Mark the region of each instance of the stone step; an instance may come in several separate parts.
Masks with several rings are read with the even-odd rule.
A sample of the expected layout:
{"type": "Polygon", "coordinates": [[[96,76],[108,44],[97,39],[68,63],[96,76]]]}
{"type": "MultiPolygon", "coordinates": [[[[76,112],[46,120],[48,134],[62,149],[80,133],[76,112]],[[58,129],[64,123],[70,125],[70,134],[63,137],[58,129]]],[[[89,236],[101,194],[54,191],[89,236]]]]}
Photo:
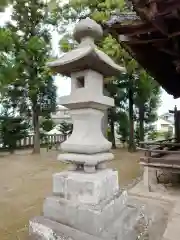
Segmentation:
{"type": "Polygon", "coordinates": [[[116,217],[114,221],[102,232],[101,237],[107,240],[111,239],[112,240],[137,240],[140,233],[144,233],[143,238],[140,239],[147,240],[157,240],[161,239],[165,230],[167,224],[169,208],[171,206],[164,206],[161,202],[161,206],[158,202],[150,201],[146,201],[129,197],[128,198],[126,204],[122,210],[120,214],[118,214],[118,218],[116,217]]]}
{"type": "Polygon", "coordinates": [[[103,239],[105,239],[110,240],[108,239],[115,240],[136,240],[136,233],[134,229],[133,228],[136,222],[137,214],[138,216],[138,211],[136,208],[124,207],[119,215],[119,216],[107,229],[103,231],[102,235],[101,235],[103,239]]]}
{"type": "Polygon", "coordinates": [[[43,209],[43,213],[44,217],[58,222],[62,224],[68,225],[76,229],[98,236],[100,236],[103,230],[107,228],[111,222],[118,218],[125,207],[124,203],[124,195],[119,196],[115,197],[108,202],[101,202],[101,204],[97,205],[80,204],[75,201],[70,201],[56,196],[52,196],[45,199],[43,209]]]}
{"type": "Polygon", "coordinates": [[[29,223],[29,240],[104,240],[102,239],[91,235],[77,230],[70,227],[56,222],[45,218],[41,216],[31,219],[29,223]]]}

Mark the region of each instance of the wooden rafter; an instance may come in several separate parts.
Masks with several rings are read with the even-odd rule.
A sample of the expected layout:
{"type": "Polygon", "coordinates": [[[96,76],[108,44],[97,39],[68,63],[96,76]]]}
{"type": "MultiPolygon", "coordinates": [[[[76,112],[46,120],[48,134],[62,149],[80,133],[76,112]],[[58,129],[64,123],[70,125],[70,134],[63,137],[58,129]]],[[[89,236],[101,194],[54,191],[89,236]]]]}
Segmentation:
{"type": "Polygon", "coordinates": [[[129,38],[128,42],[130,45],[135,44],[133,45],[138,44],[154,44],[158,43],[161,44],[165,42],[167,42],[167,38],[157,39],[147,39],[143,40],[139,38],[129,38]]]}
{"type": "Polygon", "coordinates": [[[180,58],[180,54],[175,51],[165,48],[160,48],[160,52],[161,51],[172,56],[173,57],[180,58]]]}
{"type": "Polygon", "coordinates": [[[131,0],[133,7],[140,19],[128,22],[122,22],[122,16],[120,17],[121,21],[114,22],[110,27],[108,25],[108,30],[120,43],[148,72],[150,72],[164,89],[175,97],[175,98],[180,97],[180,0],[131,0]],[[125,37],[121,40],[118,35],[124,35],[125,37]]]}
{"type": "Polygon", "coordinates": [[[136,6],[136,10],[140,13],[141,12],[147,13],[147,15],[157,15],[162,16],[174,11],[180,9],[180,2],[178,1],[170,0],[168,1],[164,1],[159,3],[158,1],[149,1],[149,3],[141,6],[140,7],[136,6]],[[143,10],[144,8],[144,12],[143,10]]]}
{"type": "Polygon", "coordinates": [[[152,25],[153,24],[147,23],[148,24],[138,23],[140,24],[132,25],[130,28],[129,25],[121,25],[121,27],[117,24],[112,25],[111,29],[117,30],[115,31],[119,34],[126,34],[128,36],[133,36],[141,34],[144,34],[148,32],[152,32],[157,31],[152,25]]]}

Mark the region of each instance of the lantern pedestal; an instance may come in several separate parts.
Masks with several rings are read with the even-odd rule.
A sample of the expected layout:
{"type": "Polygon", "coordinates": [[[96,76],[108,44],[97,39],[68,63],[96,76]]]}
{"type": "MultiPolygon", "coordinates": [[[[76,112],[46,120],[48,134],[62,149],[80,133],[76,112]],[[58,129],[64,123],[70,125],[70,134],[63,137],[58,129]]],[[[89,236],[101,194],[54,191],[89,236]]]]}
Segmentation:
{"type": "MultiPolygon", "coordinates": [[[[97,170],[96,173],[87,174],[82,171],[70,171],[53,174],[53,196],[48,197],[44,202],[43,211],[43,217],[37,217],[31,220],[29,229],[30,235],[32,239],[53,240],[66,240],[78,240],[82,239],[84,240],[89,239],[93,240],[108,239],[122,239],[120,238],[112,238],[112,229],[114,232],[114,236],[124,236],[121,228],[118,227],[118,223],[122,225],[124,219],[133,219],[133,213],[137,213],[135,209],[131,209],[126,208],[124,203],[125,199],[123,195],[120,194],[118,182],[118,172],[110,169],[97,170]]],[[[127,234],[132,234],[131,232],[127,234]]]]}

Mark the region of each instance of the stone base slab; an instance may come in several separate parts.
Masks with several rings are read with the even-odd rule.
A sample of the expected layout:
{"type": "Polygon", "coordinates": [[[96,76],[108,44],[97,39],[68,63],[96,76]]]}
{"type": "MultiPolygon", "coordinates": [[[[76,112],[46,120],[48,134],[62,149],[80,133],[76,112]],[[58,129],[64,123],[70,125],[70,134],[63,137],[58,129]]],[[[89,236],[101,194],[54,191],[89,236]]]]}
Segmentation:
{"type": "Polygon", "coordinates": [[[111,169],[107,169],[103,170],[100,170],[95,173],[89,174],[85,173],[82,171],[69,171],[53,174],[53,194],[67,200],[77,203],[96,205],[101,203],[103,201],[109,201],[115,195],[119,192],[118,177],[118,172],[111,169]]]}
{"type": "MultiPolygon", "coordinates": [[[[157,240],[161,240],[164,233],[165,239],[172,240],[180,239],[174,236],[172,229],[172,224],[168,224],[169,232],[165,231],[171,206],[163,203],[160,201],[155,201],[151,199],[132,198],[130,197],[121,211],[106,227],[100,231],[98,235],[93,232],[92,234],[86,232],[87,228],[83,228],[87,225],[91,226],[93,222],[86,221],[86,217],[84,214],[83,224],[82,231],[76,228],[66,222],[62,223],[53,220],[46,217],[36,217],[30,221],[29,226],[29,234],[31,240],[134,240],[139,239],[138,237],[141,232],[143,234],[142,239],[157,240]],[[144,227],[148,221],[149,225],[148,226],[148,232],[144,234],[144,227]],[[174,237],[170,238],[170,232],[174,237]],[[141,217],[146,216],[143,218],[141,217]]],[[[179,221],[178,221],[176,227],[177,231],[179,224],[178,226],[179,221]]],[[[70,212],[73,209],[69,209],[70,212]]]]}
{"type": "Polygon", "coordinates": [[[64,199],[54,196],[47,198],[44,203],[43,209],[43,213],[44,217],[67,225],[84,232],[98,236],[99,236],[102,231],[107,228],[109,224],[119,216],[124,207],[123,200],[124,202],[124,196],[116,196],[108,202],[105,201],[98,205],[94,205],[82,204],[64,199]]]}
{"type": "Polygon", "coordinates": [[[83,231],[80,231],[67,225],[62,224],[44,217],[38,216],[40,217],[36,217],[29,222],[29,239],[32,240],[135,240],[136,233],[134,229],[127,226],[132,223],[131,222],[131,221],[135,221],[135,218],[137,214],[136,210],[127,209],[123,209],[123,210],[122,214],[118,217],[116,221],[112,221],[106,229],[97,236],[90,234],[87,233],[83,231]],[[124,223],[125,219],[126,221],[125,225],[124,223]]]}
{"type": "Polygon", "coordinates": [[[29,223],[29,240],[102,240],[102,239],[77,230],[65,225],[50,220],[40,216],[32,219],[29,223]]]}

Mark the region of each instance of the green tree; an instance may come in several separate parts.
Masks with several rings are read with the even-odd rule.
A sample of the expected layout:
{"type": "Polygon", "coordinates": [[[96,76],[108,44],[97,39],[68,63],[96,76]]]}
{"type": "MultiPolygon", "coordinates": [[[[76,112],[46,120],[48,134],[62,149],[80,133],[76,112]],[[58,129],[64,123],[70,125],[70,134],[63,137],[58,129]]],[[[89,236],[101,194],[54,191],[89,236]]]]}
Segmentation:
{"type": "Polygon", "coordinates": [[[108,111],[108,123],[110,131],[108,136],[109,141],[113,142],[112,143],[112,148],[114,149],[116,148],[115,135],[115,123],[118,122],[121,117],[121,111],[125,109],[125,103],[127,99],[127,95],[125,89],[127,85],[126,80],[122,74],[119,78],[111,80],[106,84],[106,88],[109,94],[108,95],[112,98],[113,98],[115,103],[115,107],[110,108],[108,111]]]}
{"type": "Polygon", "coordinates": [[[73,129],[73,124],[71,123],[69,123],[65,121],[60,124],[60,128],[59,129],[62,134],[66,136],[72,133],[73,129]]]}
{"type": "MultiPolygon", "coordinates": [[[[117,122],[119,127],[117,128],[121,129],[121,132],[127,133],[129,134],[128,139],[128,150],[131,152],[135,151],[135,147],[134,124],[134,98],[135,86],[134,88],[135,80],[135,74],[134,72],[136,69],[137,64],[133,60],[129,59],[129,63],[126,63],[126,67],[128,70],[125,74],[121,74],[118,80],[120,84],[118,86],[117,91],[119,90],[123,92],[123,99],[121,99],[120,103],[117,102],[116,105],[119,115],[117,122]],[[124,112],[128,113],[127,121],[126,125],[124,125],[124,121],[125,117],[124,112]],[[119,106],[121,106],[120,110],[119,106]],[[122,119],[122,124],[121,122],[122,119]]],[[[126,62],[129,57],[127,55],[126,57],[126,62]]]]}
{"type": "Polygon", "coordinates": [[[43,118],[43,120],[41,122],[40,126],[44,131],[48,132],[53,129],[54,126],[55,128],[55,124],[51,118],[45,117],[47,118],[43,118]]]}
{"type": "Polygon", "coordinates": [[[3,12],[4,11],[6,7],[9,7],[7,6],[13,2],[10,0],[1,0],[0,3],[0,12],[3,12]]]}
{"type": "Polygon", "coordinates": [[[136,112],[135,117],[137,125],[137,133],[139,141],[144,141],[144,137],[151,128],[151,123],[153,123],[157,118],[157,110],[159,106],[160,102],[160,87],[154,79],[142,69],[141,70],[137,72],[135,84],[135,91],[134,98],[135,110],[136,112]]]}
{"type": "Polygon", "coordinates": [[[118,123],[117,134],[120,135],[120,140],[125,147],[125,143],[127,143],[129,139],[129,120],[128,115],[126,111],[122,111],[121,113],[120,111],[120,118],[119,116],[120,121],[118,123]]]}
{"type": "Polygon", "coordinates": [[[156,129],[155,131],[153,127],[152,130],[148,132],[148,140],[157,140],[159,136],[159,132],[157,132],[156,129]]]}
{"type": "Polygon", "coordinates": [[[14,80],[6,86],[6,96],[19,113],[23,114],[23,116],[32,118],[32,120],[35,136],[33,153],[40,153],[40,145],[39,116],[46,116],[55,109],[56,101],[56,88],[50,71],[46,66],[47,61],[51,57],[50,54],[51,47],[50,43],[51,37],[46,27],[49,20],[49,17],[47,13],[47,6],[42,0],[28,0],[30,1],[23,0],[19,1],[15,0],[13,2],[13,9],[12,20],[14,20],[16,24],[9,24],[8,28],[11,33],[14,47],[13,56],[14,65],[16,70],[16,74],[14,80]]]}
{"type": "Polygon", "coordinates": [[[22,139],[28,135],[28,125],[23,119],[19,117],[14,117],[5,115],[0,117],[0,134],[3,147],[7,147],[10,152],[13,153],[17,146],[17,142],[22,139]]]}
{"type": "Polygon", "coordinates": [[[13,42],[12,35],[10,30],[4,27],[0,27],[0,87],[1,97],[2,99],[3,91],[6,92],[4,88],[9,83],[11,83],[16,75],[16,70],[14,64],[13,52],[13,42]]]}

